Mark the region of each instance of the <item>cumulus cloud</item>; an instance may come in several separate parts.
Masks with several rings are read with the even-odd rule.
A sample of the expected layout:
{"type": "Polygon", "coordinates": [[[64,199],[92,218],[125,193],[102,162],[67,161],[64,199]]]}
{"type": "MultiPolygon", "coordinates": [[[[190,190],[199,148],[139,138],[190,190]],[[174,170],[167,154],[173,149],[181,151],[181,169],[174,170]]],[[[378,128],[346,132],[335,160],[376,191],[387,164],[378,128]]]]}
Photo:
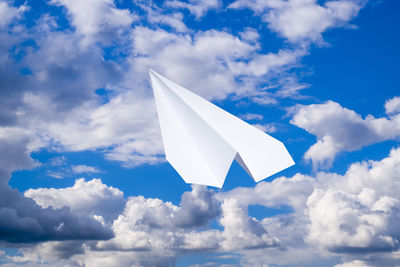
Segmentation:
{"type": "Polygon", "coordinates": [[[230,8],[249,8],[261,16],[271,30],[279,34],[290,42],[295,43],[307,41],[322,41],[322,33],[328,29],[345,25],[358,14],[359,10],[363,7],[366,1],[360,0],[350,0],[328,1],[321,5],[315,0],[288,0],[290,1],[274,0],[261,1],[255,0],[238,0],[230,5],[230,8]]]}
{"type": "Polygon", "coordinates": [[[156,164],[164,161],[160,130],[158,126],[153,99],[142,97],[130,91],[119,95],[106,104],[99,106],[93,106],[89,112],[85,107],[76,109],[69,119],[60,124],[56,122],[46,125],[49,136],[60,145],[63,150],[76,151],[80,151],[90,149],[102,148],[107,159],[121,162],[125,167],[131,167],[143,164],[156,164]]]}
{"type": "Polygon", "coordinates": [[[304,156],[305,159],[312,160],[315,168],[320,167],[330,167],[335,156],[342,151],[354,151],[371,144],[387,140],[397,140],[400,136],[400,116],[391,112],[391,107],[395,107],[397,97],[389,100],[386,105],[387,109],[392,116],[388,117],[375,118],[371,114],[363,118],[352,110],[343,107],[339,104],[333,101],[329,101],[323,104],[314,104],[306,106],[301,106],[295,109],[291,123],[303,129],[317,137],[317,142],[308,149],[304,156]]]}
{"type": "Polygon", "coordinates": [[[112,218],[119,214],[123,209],[125,202],[123,192],[115,188],[106,186],[98,179],[93,179],[86,182],[84,178],[76,179],[74,186],[60,189],[49,188],[29,189],[23,194],[27,197],[31,198],[39,205],[43,208],[51,207],[54,209],[61,209],[64,207],[69,207],[73,213],[80,214],[87,214],[105,217],[108,219],[112,218]]]}
{"type": "MultiPolygon", "coordinates": [[[[280,177],[270,182],[260,182],[255,187],[241,188],[216,193],[203,186],[193,186],[192,190],[183,194],[180,204],[176,205],[156,198],[146,198],[142,196],[129,197],[122,212],[109,223],[114,235],[112,239],[103,241],[62,244],[58,242],[45,243],[34,247],[23,249],[20,258],[8,259],[12,261],[22,260],[34,262],[43,257],[54,263],[115,266],[119,264],[156,265],[174,264],[179,256],[187,253],[210,252],[234,252],[241,255],[241,265],[258,265],[264,263],[285,265],[302,263],[323,265],[327,260],[340,256],[344,263],[363,266],[391,266],[396,261],[400,238],[398,228],[400,197],[399,193],[400,149],[393,149],[387,157],[379,161],[365,161],[352,164],[344,175],[322,172],[317,173],[313,176],[298,174],[290,178],[280,177]],[[267,208],[279,209],[290,207],[291,211],[259,219],[249,216],[248,208],[253,205],[260,205],[267,208]],[[211,222],[218,223],[219,228],[209,227],[211,222]]],[[[76,214],[98,208],[97,214],[105,214],[101,199],[121,201],[122,193],[95,180],[90,181],[78,180],[74,186],[66,189],[44,189],[30,190],[26,192],[42,205],[67,206],[76,214]],[[87,207],[79,207],[82,202],[89,203],[87,207]],[[53,198],[42,197],[47,195],[53,198]]]]}
{"type": "Polygon", "coordinates": [[[297,174],[289,179],[282,177],[272,180],[274,181],[268,182],[262,181],[253,187],[251,188],[245,188],[239,187],[227,192],[222,192],[217,195],[217,198],[221,200],[228,198],[239,199],[243,205],[260,205],[268,207],[275,207],[285,205],[293,207],[296,209],[304,209],[307,196],[312,193],[313,187],[315,180],[311,177],[301,174],[297,174]]]}
{"type": "Polygon", "coordinates": [[[374,251],[398,250],[400,233],[394,225],[398,218],[399,195],[393,188],[397,187],[399,182],[398,176],[400,157],[400,149],[394,149],[387,158],[380,161],[374,161],[352,164],[344,176],[338,176],[333,179],[326,174],[322,174],[320,179],[324,184],[320,188],[316,188],[306,201],[310,214],[311,227],[308,238],[313,242],[322,244],[332,251],[351,253],[374,251]]]}
{"type": "Polygon", "coordinates": [[[385,106],[385,108],[386,114],[390,115],[394,115],[400,113],[400,97],[395,97],[386,101],[385,106]]]}
{"type": "Polygon", "coordinates": [[[14,132],[11,139],[9,136],[12,132],[2,130],[6,136],[0,136],[0,193],[2,197],[0,199],[0,239],[4,241],[20,243],[21,242],[33,242],[50,240],[99,239],[107,239],[112,237],[112,232],[108,229],[104,228],[100,223],[91,217],[86,215],[74,215],[66,208],[55,210],[51,208],[42,209],[32,200],[23,196],[22,194],[8,186],[8,181],[11,176],[11,172],[15,170],[35,167],[34,162],[30,156],[26,146],[29,140],[23,133],[14,132]]]}
{"type": "Polygon", "coordinates": [[[307,202],[310,214],[311,227],[308,239],[313,242],[321,244],[333,251],[344,252],[349,252],[389,251],[398,249],[399,232],[392,228],[391,222],[395,222],[399,219],[399,215],[396,211],[399,207],[400,200],[386,196],[382,196],[374,200],[376,193],[373,189],[365,188],[359,195],[350,194],[339,190],[326,190],[316,189],[310,197],[307,202]]]}
{"type": "Polygon", "coordinates": [[[225,199],[222,205],[223,214],[219,222],[224,228],[222,235],[223,239],[221,243],[222,248],[228,251],[240,249],[253,249],[267,247],[274,247],[279,245],[279,240],[270,236],[267,231],[257,219],[248,216],[247,207],[239,202],[239,199],[225,199]]]}
{"type": "Polygon", "coordinates": [[[268,207],[278,207],[282,205],[288,205],[293,208],[293,212],[263,219],[262,223],[270,235],[280,240],[282,246],[289,251],[290,256],[278,250],[249,251],[243,254],[244,258],[256,265],[265,262],[272,264],[295,264],[300,260],[306,262],[319,260],[315,257],[315,250],[320,256],[328,258],[339,255],[349,264],[358,264],[362,266],[392,266],[398,259],[398,252],[400,237],[397,225],[399,214],[399,204],[400,196],[396,189],[399,183],[400,149],[393,149],[389,156],[379,161],[369,161],[352,164],[344,175],[320,172],[313,177],[303,176],[298,174],[291,178],[281,177],[269,183],[260,183],[253,188],[239,188],[217,195],[221,199],[230,198],[239,199],[242,205],[258,204],[268,207]]]}
{"type": "MultiPolygon", "coordinates": [[[[215,192],[203,186],[193,186],[192,191],[184,193],[179,206],[158,199],[139,197],[130,197],[127,201],[124,211],[113,221],[111,227],[115,236],[111,240],[88,243],[73,243],[75,251],[66,244],[62,246],[57,242],[41,244],[33,248],[22,249],[23,255],[19,258],[10,258],[10,260],[36,262],[43,256],[55,263],[65,258],[66,255],[70,256],[70,264],[79,262],[91,266],[94,262],[114,266],[123,263],[144,265],[155,264],[170,264],[175,262],[176,258],[184,253],[207,251],[213,251],[250,250],[278,246],[279,241],[270,236],[259,220],[248,216],[247,206],[239,203],[238,199],[225,199],[222,204],[215,197],[215,192]],[[219,223],[225,229],[221,230],[209,229],[209,223],[220,216],[219,223]],[[61,255],[63,249],[65,254],[61,255]]],[[[93,210],[93,202],[99,210],[98,214],[104,214],[103,202],[111,200],[106,196],[102,198],[97,196],[113,189],[103,185],[97,180],[86,182],[79,179],[73,187],[64,189],[44,189],[28,190],[25,194],[43,206],[52,204],[56,207],[69,206],[74,214],[83,213],[93,210]],[[83,206],[78,204],[83,202],[90,203],[83,206]],[[99,192],[95,197],[92,192],[99,192]],[[96,183],[96,187],[89,184],[96,183]]]]}
{"type": "Polygon", "coordinates": [[[207,189],[203,186],[193,186],[192,191],[183,194],[180,206],[176,206],[169,202],[165,202],[159,199],[145,198],[141,196],[128,198],[124,212],[114,221],[112,228],[115,234],[114,238],[108,241],[98,243],[98,248],[115,248],[135,251],[148,250],[159,255],[168,254],[175,255],[178,251],[187,249],[194,250],[204,249],[210,246],[209,239],[213,244],[214,235],[203,233],[197,233],[192,229],[193,227],[206,226],[209,221],[217,216],[220,212],[219,206],[215,199],[212,191],[207,189]],[[193,243],[194,239],[189,237],[192,232],[200,239],[193,243]]]}
{"type": "Polygon", "coordinates": [[[124,28],[127,30],[132,23],[137,17],[130,12],[129,10],[116,8],[115,4],[113,0],[89,0],[87,1],[53,0],[49,2],[52,4],[66,7],[71,18],[72,24],[76,28],[77,32],[83,36],[85,45],[94,41],[100,41],[108,43],[112,40],[119,37],[123,32],[124,28]]]}

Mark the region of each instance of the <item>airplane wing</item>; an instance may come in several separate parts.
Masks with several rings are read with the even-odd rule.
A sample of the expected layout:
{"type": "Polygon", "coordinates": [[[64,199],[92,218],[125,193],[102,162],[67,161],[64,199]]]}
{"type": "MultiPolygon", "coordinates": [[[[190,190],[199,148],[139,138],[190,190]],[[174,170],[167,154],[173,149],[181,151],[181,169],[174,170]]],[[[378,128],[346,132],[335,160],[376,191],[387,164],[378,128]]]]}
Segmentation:
{"type": "Polygon", "coordinates": [[[173,166],[186,183],[209,185],[221,188],[233,160],[237,161],[244,170],[257,182],[268,177],[293,165],[294,162],[283,143],[251,125],[225,111],[206,100],[150,69],[150,74],[157,110],[166,157],[167,161],[173,166]]]}

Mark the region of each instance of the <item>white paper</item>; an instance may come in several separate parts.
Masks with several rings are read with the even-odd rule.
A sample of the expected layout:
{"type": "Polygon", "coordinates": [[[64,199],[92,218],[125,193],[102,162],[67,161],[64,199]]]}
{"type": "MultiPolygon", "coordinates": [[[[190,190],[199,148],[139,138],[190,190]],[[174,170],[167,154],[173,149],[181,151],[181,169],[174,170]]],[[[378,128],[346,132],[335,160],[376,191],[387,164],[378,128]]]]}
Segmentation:
{"type": "Polygon", "coordinates": [[[246,172],[257,182],[268,177],[293,165],[294,162],[283,143],[213,104],[172,81],[150,69],[150,74],[157,110],[166,157],[167,161],[173,166],[186,183],[209,185],[221,188],[234,158],[246,172]]]}

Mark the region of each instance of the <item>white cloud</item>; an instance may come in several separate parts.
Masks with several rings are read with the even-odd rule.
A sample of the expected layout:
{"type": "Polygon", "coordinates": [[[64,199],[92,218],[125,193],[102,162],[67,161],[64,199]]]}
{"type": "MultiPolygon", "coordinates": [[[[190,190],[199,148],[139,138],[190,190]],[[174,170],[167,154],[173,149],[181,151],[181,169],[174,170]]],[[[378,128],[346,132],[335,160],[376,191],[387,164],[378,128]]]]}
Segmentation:
{"type": "Polygon", "coordinates": [[[181,8],[188,9],[191,13],[195,15],[197,19],[198,19],[203,16],[210,10],[219,8],[222,4],[220,0],[191,0],[188,2],[186,2],[178,0],[170,0],[165,3],[165,5],[174,8],[181,8]]]}
{"type": "Polygon", "coordinates": [[[110,44],[109,38],[119,37],[123,28],[130,27],[133,21],[137,19],[136,15],[131,14],[128,9],[117,9],[113,0],[87,0],[83,1],[75,0],[51,0],[50,3],[56,5],[60,5],[66,7],[71,18],[72,25],[76,28],[77,32],[85,37],[85,45],[94,41],[102,41],[110,44]]]}
{"type": "Polygon", "coordinates": [[[394,97],[386,101],[385,106],[385,110],[386,114],[390,115],[394,115],[400,113],[400,97],[394,97]]]}
{"type": "MultiPolygon", "coordinates": [[[[115,266],[119,264],[137,265],[166,264],[174,264],[177,257],[183,254],[203,252],[234,252],[240,255],[240,265],[247,266],[265,264],[307,264],[319,266],[338,264],[340,258],[347,264],[365,264],[359,266],[391,266],[399,258],[396,251],[399,247],[400,232],[397,226],[400,214],[400,195],[398,191],[400,184],[400,149],[393,149],[389,156],[379,161],[362,162],[351,165],[344,175],[333,173],[320,172],[313,177],[297,174],[291,178],[281,177],[269,182],[260,182],[254,187],[234,189],[217,193],[202,186],[193,186],[192,191],[183,194],[180,206],[158,199],[139,196],[129,198],[123,212],[111,222],[115,237],[106,241],[76,243],[63,246],[57,242],[23,250],[22,256],[33,261],[43,258],[48,259],[52,263],[60,262],[62,252],[66,253],[61,262],[72,265],[77,264],[115,266]],[[259,205],[269,208],[278,209],[288,206],[292,211],[258,220],[249,216],[247,208],[252,205],[259,205]],[[214,220],[224,229],[211,229],[208,224],[214,220]]],[[[37,201],[70,206],[73,212],[78,212],[81,203],[94,203],[98,206],[113,195],[122,195],[120,191],[104,185],[98,180],[88,181],[78,180],[73,187],[64,189],[39,189],[26,191],[37,193],[37,201]],[[87,195],[92,196],[96,192],[94,201],[81,199],[87,195]],[[68,195],[68,202],[63,201],[63,195],[68,195]],[[55,199],[47,199],[51,195],[55,199]]],[[[81,212],[93,209],[86,206],[81,212]]]]}
{"type": "Polygon", "coordinates": [[[2,241],[15,243],[34,242],[53,240],[72,240],[106,239],[111,237],[112,233],[110,230],[104,227],[97,221],[91,217],[85,214],[78,215],[72,214],[67,208],[56,210],[49,208],[44,209],[40,207],[31,199],[25,197],[18,191],[9,187],[8,182],[13,171],[23,169],[29,169],[35,167],[35,161],[29,156],[30,152],[28,148],[29,141],[30,136],[23,131],[17,131],[14,129],[4,129],[4,126],[0,130],[0,196],[0,232],[8,234],[2,236],[2,241]]]}
{"type": "Polygon", "coordinates": [[[362,261],[358,260],[354,260],[354,261],[342,263],[343,264],[338,264],[333,267],[369,267],[371,266],[366,263],[362,261]]]}
{"type": "Polygon", "coordinates": [[[82,214],[100,215],[109,219],[121,212],[125,203],[123,192],[115,188],[106,186],[98,179],[93,179],[86,182],[84,178],[76,179],[74,186],[60,189],[50,188],[28,189],[24,194],[26,197],[31,198],[39,205],[43,208],[53,207],[55,209],[60,209],[64,207],[69,207],[73,213],[82,214]]]}
{"type": "Polygon", "coordinates": [[[77,173],[98,173],[102,171],[97,168],[92,166],[84,165],[72,165],[71,168],[72,172],[77,173]]]}
{"type": "Polygon", "coordinates": [[[217,199],[222,200],[227,198],[240,199],[240,202],[244,205],[260,205],[268,207],[275,207],[283,205],[287,205],[300,210],[305,208],[305,202],[308,195],[312,193],[313,187],[315,181],[312,177],[300,174],[297,174],[289,179],[283,177],[277,178],[270,182],[262,181],[253,187],[247,188],[239,187],[229,191],[217,194],[217,199]]]}
{"type": "Polygon", "coordinates": [[[156,24],[167,25],[179,32],[188,32],[189,30],[183,21],[183,15],[180,13],[166,14],[162,14],[154,11],[150,11],[148,15],[148,20],[151,22],[156,24]]]}
{"type": "Polygon", "coordinates": [[[249,8],[258,14],[262,15],[262,19],[267,23],[269,28],[282,36],[291,42],[312,41],[322,41],[322,33],[328,29],[345,25],[358,14],[359,10],[364,6],[365,1],[359,0],[350,0],[326,1],[322,6],[315,0],[288,0],[290,1],[276,0],[257,1],[249,0],[237,0],[228,7],[233,8],[249,8]]]}
{"type": "Polygon", "coordinates": [[[240,33],[239,34],[241,38],[242,39],[249,42],[257,42],[259,40],[260,36],[260,35],[256,29],[250,28],[246,28],[245,31],[244,31],[240,33]]]}
{"type": "Polygon", "coordinates": [[[129,76],[143,77],[143,81],[127,79],[132,84],[144,84],[148,77],[148,69],[153,68],[173,80],[194,91],[204,97],[210,99],[224,99],[231,93],[252,98],[263,98],[262,93],[269,88],[264,87],[257,89],[257,84],[266,81],[266,76],[276,74],[278,70],[282,70],[295,63],[303,54],[303,50],[281,50],[276,54],[272,53],[262,54],[257,53],[259,47],[258,43],[244,41],[233,35],[223,32],[212,30],[197,33],[193,36],[186,34],[178,34],[170,33],[160,29],[154,30],[143,27],[136,27],[133,32],[134,52],[131,61],[131,72],[129,76]]]}
{"type": "Polygon", "coordinates": [[[150,67],[158,70],[166,76],[207,98],[225,98],[227,94],[232,92],[237,85],[224,62],[244,57],[256,48],[238,39],[238,38],[226,33],[214,31],[200,33],[193,38],[189,35],[178,35],[167,32],[163,30],[151,30],[147,28],[140,27],[136,27],[133,33],[133,39],[136,54],[141,56],[136,57],[132,62],[132,67],[136,72],[140,71],[143,77],[148,77],[147,71],[150,67]],[[224,49],[228,46],[232,48],[228,50],[224,49]]]}
{"type": "Polygon", "coordinates": [[[171,12],[170,8],[165,8],[164,3],[168,3],[170,2],[159,3],[155,2],[141,1],[135,1],[134,4],[141,9],[147,13],[147,16],[143,18],[146,22],[150,22],[156,27],[164,26],[165,25],[170,27],[174,30],[178,32],[186,32],[190,31],[183,21],[184,17],[182,13],[175,10],[171,12]]]}
{"type": "Polygon", "coordinates": [[[371,144],[387,140],[398,140],[400,136],[400,116],[395,114],[389,118],[383,117],[379,118],[375,118],[370,114],[364,119],[358,114],[353,111],[343,107],[334,101],[329,101],[323,104],[316,104],[297,107],[293,112],[294,114],[291,123],[303,129],[317,137],[317,142],[311,146],[304,156],[305,159],[312,160],[314,167],[330,167],[334,158],[340,151],[353,151],[371,144]]]}
{"type": "MultiPolygon", "coordinates": [[[[28,34],[35,42],[35,47],[20,48],[25,56],[17,65],[7,51],[24,38],[16,34],[11,41],[0,36],[0,85],[5,98],[0,99],[0,193],[0,232],[9,233],[3,239],[13,242],[29,242],[19,256],[7,256],[8,260],[29,265],[45,261],[52,266],[83,265],[90,266],[173,265],[177,256],[188,253],[234,251],[244,256],[241,265],[274,264],[291,264],[310,261],[321,248],[319,255],[341,257],[350,263],[360,255],[352,252],[363,251],[367,259],[372,251],[376,257],[399,258],[390,251],[398,248],[399,234],[397,229],[399,201],[398,182],[399,150],[394,150],[389,157],[381,161],[353,164],[345,175],[319,173],[314,177],[298,174],[291,178],[280,177],[271,182],[261,182],[253,188],[240,188],[217,194],[203,187],[193,187],[193,191],[184,193],[179,206],[162,200],[137,196],[125,200],[121,191],[106,185],[97,179],[89,181],[78,179],[73,186],[60,189],[31,189],[25,192],[26,198],[6,185],[12,171],[37,166],[29,155],[34,150],[46,147],[66,151],[99,150],[109,159],[117,160],[128,166],[162,161],[162,146],[150,89],[148,85],[147,68],[156,66],[168,76],[210,99],[223,99],[232,94],[248,97],[259,103],[276,103],[276,97],[292,97],[300,88],[296,82],[284,81],[287,87],[280,88],[276,94],[269,93],[268,89],[276,89],[270,80],[272,75],[293,67],[307,50],[282,49],[276,53],[261,54],[260,34],[249,28],[238,36],[220,31],[190,32],[179,12],[168,16],[161,12],[149,17],[153,28],[138,27],[130,29],[135,16],[127,10],[118,9],[113,1],[80,2],[59,0],[51,3],[65,6],[76,31],[60,32],[52,19],[38,21],[28,34]],[[104,59],[104,50],[94,43],[118,39],[133,30],[127,41],[133,42],[122,49],[130,55],[115,61],[104,59]],[[260,205],[278,210],[288,205],[294,212],[261,219],[249,217],[248,205],[260,205]],[[157,29],[157,23],[169,25],[181,34],[157,29]],[[99,88],[108,89],[111,93],[100,97],[93,92],[99,88]],[[25,76],[19,73],[21,64],[33,73],[25,76]],[[218,223],[222,229],[210,229],[209,222],[218,223]],[[71,240],[58,242],[32,243],[45,240],[71,240]],[[106,242],[97,240],[111,238],[111,228],[115,236],[106,242]],[[331,238],[315,238],[324,234],[331,238]],[[85,46],[80,45],[83,37],[85,46]]],[[[328,119],[347,129],[368,129],[372,137],[361,140],[359,146],[375,141],[398,138],[398,98],[393,98],[384,105],[389,118],[363,118],[352,111],[331,103],[304,108],[297,123],[319,137],[314,154],[326,159],[346,148],[334,146],[337,142],[356,139],[351,133],[335,134],[323,129],[328,119]],[[319,121],[321,125],[313,124],[313,120],[319,121]]],[[[357,2],[329,1],[319,9],[315,1],[298,1],[299,7],[294,6],[295,1],[266,1],[270,6],[265,17],[272,29],[294,42],[305,39],[318,40],[325,29],[347,23],[358,11],[357,2]],[[315,15],[304,19],[301,9],[315,15]],[[292,17],[298,19],[298,25],[293,25],[292,17]]],[[[209,10],[216,8],[216,1],[200,1],[183,4],[196,16],[201,17],[209,10]]],[[[0,20],[8,26],[20,13],[19,8],[7,5],[7,12],[13,17],[0,16],[0,20]]],[[[98,171],[87,165],[71,166],[77,172],[98,171]]],[[[63,158],[53,161],[55,167],[67,166],[63,158]]],[[[53,172],[63,178],[65,173],[53,172]]]]}
{"type": "Polygon", "coordinates": [[[65,121],[61,123],[54,123],[46,125],[48,132],[53,139],[61,144],[64,149],[69,150],[77,151],[96,148],[112,148],[106,151],[107,158],[124,162],[128,164],[133,161],[135,164],[146,163],[156,163],[160,161],[159,155],[162,154],[162,147],[160,133],[158,128],[153,100],[136,95],[130,91],[111,99],[109,103],[96,107],[92,107],[90,112],[84,107],[78,109],[65,121]],[[138,162],[136,156],[141,156],[142,160],[138,162]]]}
{"type": "MultiPolygon", "coordinates": [[[[119,80],[118,68],[114,63],[101,60],[101,49],[95,46],[83,48],[79,46],[79,39],[72,33],[46,32],[37,42],[40,48],[29,52],[24,60],[30,67],[33,73],[32,78],[37,81],[37,92],[22,93],[22,103],[16,115],[20,124],[37,136],[36,142],[38,147],[48,146],[55,149],[67,151],[80,151],[90,149],[101,149],[107,159],[119,161],[125,166],[130,167],[146,163],[155,164],[164,160],[161,141],[153,100],[149,95],[147,67],[158,65],[165,70],[165,74],[208,98],[225,98],[229,93],[245,94],[253,89],[237,82],[231,73],[233,67],[239,76],[245,74],[246,64],[250,65],[259,57],[255,53],[258,48],[258,44],[250,44],[228,33],[212,31],[197,34],[193,38],[189,35],[168,33],[162,30],[152,30],[142,27],[136,27],[133,34],[134,57],[129,57],[131,69],[126,75],[126,80],[119,80]],[[93,94],[94,89],[103,87],[113,89],[109,102],[101,103],[100,97],[93,94]],[[236,61],[243,59],[249,63],[236,61]]],[[[289,63],[271,58],[269,68],[262,70],[267,73],[273,69],[289,63]]],[[[257,99],[263,98],[260,94],[255,94],[257,99]]]]}
{"type": "Polygon", "coordinates": [[[269,124],[253,124],[253,126],[267,133],[273,133],[277,131],[277,129],[275,125],[271,123],[269,124]]]}
{"type": "Polygon", "coordinates": [[[362,204],[365,190],[373,190],[369,194],[375,194],[373,189],[365,188],[359,195],[352,194],[339,190],[327,189],[329,190],[316,189],[308,199],[307,204],[309,208],[311,226],[308,238],[309,241],[324,246],[333,251],[344,252],[367,252],[371,250],[380,251],[387,251],[396,250],[399,244],[398,233],[393,227],[392,223],[400,219],[400,215],[395,211],[400,208],[400,200],[384,196],[373,201],[371,206],[362,204]]]}
{"type": "Polygon", "coordinates": [[[26,5],[22,5],[18,7],[10,6],[6,1],[2,1],[1,3],[0,1],[0,28],[8,26],[12,21],[14,19],[19,17],[27,10],[27,6],[26,5]]]}
{"type": "Polygon", "coordinates": [[[272,264],[298,264],[299,260],[304,262],[317,261],[340,255],[347,260],[354,259],[365,261],[365,266],[391,266],[398,257],[395,251],[399,249],[400,233],[398,229],[400,195],[396,189],[400,184],[399,175],[400,149],[393,149],[389,156],[379,161],[362,162],[351,165],[344,175],[340,175],[333,173],[317,173],[315,177],[310,177],[298,174],[291,178],[280,177],[270,182],[261,182],[253,188],[239,188],[217,194],[217,199],[238,199],[242,206],[257,205],[278,208],[284,204],[293,208],[293,213],[279,215],[261,220],[263,225],[271,236],[278,239],[285,250],[274,250],[250,251],[242,254],[244,258],[256,265],[265,262],[272,264]],[[317,254],[323,258],[318,258],[317,254]]]}
{"type": "Polygon", "coordinates": [[[247,113],[245,114],[239,115],[239,117],[245,120],[261,120],[263,119],[263,115],[259,114],[251,113],[247,113]]]}
{"type": "MultiPolygon", "coordinates": [[[[272,87],[261,87],[256,85],[267,83],[271,76],[277,75],[297,61],[302,52],[285,49],[276,53],[261,54],[257,52],[260,47],[255,30],[248,29],[242,35],[242,39],[231,34],[212,30],[190,34],[180,34],[140,27],[132,29],[129,22],[133,16],[129,11],[118,9],[113,1],[106,0],[81,3],[74,1],[54,1],[50,3],[65,7],[75,31],[58,31],[56,20],[49,15],[39,19],[28,36],[35,41],[35,47],[22,47],[24,56],[20,63],[33,74],[21,76],[20,69],[10,56],[0,65],[4,78],[4,88],[13,92],[9,97],[0,98],[0,123],[6,123],[29,132],[32,136],[30,145],[33,151],[45,147],[61,151],[69,151],[96,150],[104,154],[107,159],[121,162],[122,166],[131,167],[143,164],[156,164],[164,161],[163,152],[147,71],[149,67],[160,69],[162,73],[209,99],[223,99],[232,94],[247,97],[258,103],[268,104],[277,102],[275,95],[265,92],[272,87]],[[113,40],[110,31],[120,35],[119,29],[131,33],[125,40],[121,49],[131,54],[117,62],[104,59],[104,51],[98,43],[103,41],[103,37],[107,40],[113,40]],[[93,92],[101,87],[110,91],[106,101],[93,92]],[[85,9],[92,10],[87,15],[85,9]],[[84,36],[84,45],[80,45],[84,36]]],[[[156,8],[148,14],[150,20],[151,16],[168,16],[156,8]]],[[[1,51],[7,54],[13,45],[5,42],[1,51]]],[[[66,177],[61,172],[54,170],[48,173],[54,177],[66,177]]],[[[181,21],[180,12],[167,15],[181,21]]],[[[177,29],[185,30],[181,24],[176,24],[177,29]]],[[[18,36],[21,42],[27,37],[18,36]]]]}
{"type": "Polygon", "coordinates": [[[221,243],[221,246],[224,250],[229,251],[240,249],[253,249],[269,247],[274,247],[279,245],[279,240],[270,236],[267,231],[257,219],[249,217],[247,209],[247,206],[243,205],[239,199],[225,199],[222,204],[222,216],[219,221],[220,225],[224,227],[222,234],[223,239],[221,243]]]}
{"type": "Polygon", "coordinates": [[[190,230],[194,227],[207,225],[208,222],[219,214],[219,208],[218,204],[214,198],[213,191],[208,190],[202,186],[193,186],[192,191],[183,194],[180,206],[176,206],[169,202],[165,202],[159,199],[145,198],[141,196],[129,198],[124,211],[114,222],[112,227],[116,236],[111,240],[97,243],[99,248],[114,248],[137,251],[144,250],[151,250],[155,253],[160,255],[175,254],[182,249],[198,250],[206,248],[210,245],[208,241],[215,239],[215,235],[204,233],[197,233],[190,230]],[[191,236],[193,233],[197,238],[191,236]],[[205,238],[204,242],[200,240],[205,238]]]}
{"type": "MultiPolygon", "coordinates": [[[[132,91],[127,91],[116,96],[107,103],[101,105],[96,101],[92,101],[63,114],[56,121],[51,118],[43,120],[43,116],[33,117],[28,116],[20,119],[27,121],[26,125],[31,125],[31,129],[38,134],[43,143],[57,150],[70,151],[80,151],[90,149],[103,149],[107,159],[119,161],[128,167],[148,163],[156,164],[163,161],[161,137],[159,132],[153,100],[136,94],[132,91]]],[[[42,95],[35,95],[29,94],[26,98],[26,109],[30,110],[34,116],[46,111],[42,107],[51,107],[51,100],[42,95]]],[[[71,171],[76,173],[84,171],[82,167],[72,166],[71,171]]],[[[89,172],[97,172],[94,168],[89,172]]],[[[86,168],[86,173],[90,170],[86,168]]]]}
{"type": "Polygon", "coordinates": [[[102,241],[97,244],[97,249],[129,250],[135,253],[141,251],[149,251],[147,257],[160,257],[160,255],[175,257],[179,256],[182,252],[210,251],[229,251],[239,249],[253,249],[277,246],[279,241],[269,235],[260,222],[248,216],[247,207],[239,203],[237,199],[225,199],[222,204],[216,200],[213,191],[201,186],[193,186],[192,191],[184,193],[179,207],[169,202],[165,202],[159,199],[145,198],[141,196],[129,198],[124,211],[114,222],[112,227],[114,231],[115,237],[108,241],[102,241]],[[210,229],[206,225],[215,218],[222,213],[219,223],[224,229],[223,231],[210,229]]]}
{"type": "MultiPolygon", "coordinates": [[[[254,90],[250,83],[239,83],[231,73],[234,68],[236,74],[242,76],[253,71],[246,71],[247,65],[257,61],[258,44],[244,41],[230,34],[216,31],[201,32],[194,35],[169,33],[162,30],[152,30],[142,27],[136,27],[132,34],[133,46],[132,57],[127,58],[130,71],[121,76],[121,69],[113,62],[103,60],[102,50],[94,44],[88,44],[84,47],[80,46],[80,32],[58,32],[47,26],[51,21],[43,20],[38,28],[39,33],[36,42],[38,49],[28,50],[23,60],[32,72],[30,82],[36,89],[30,92],[20,91],[19,108],[7,108],[13,120],[36,137],[31,140],[36,149],[47,147],[63,151],[80,151],[90,149],[100,149],[109,160],[120,161],[126,168],[148,163],[154,164],[164,161],[162,145],[153,100],[150,96],[147,71],[149,67],[158,66],[165,71],[165,75],[174,79],[205,97],[223,99],[230,93],[247,94],[258,101],[265,98],[260,93],[253,96],[247,92],[254,90]],[[107,103],[101,103],[101,97],[92,92],[98,88],[106,88],[112,90],[107,103]]],[[[276,57],[268,58],[268,66],[256,75],[262,75],[291,62],[294,58],[282,61],[276,57]]],[[[52,171],[53,176],[64,177],[59,171],[52,171]]],[[[102,2],[109,10],[109,4],[102,2]]],[[[73,2],[69,4],[76,8],[73,2]]]]}
{"type": "Polygon", "coordinates": [[[400,162],[400,149],[394,149],[387,158],[380,161],[372,161],[352,164],[344,176],[321,173],[318,178],[319,182],[307,201],[308,211],[311,224],[308,236],[308,241],[328,249],[333,252],[348,253],[390,251],[399,249],[400,233],[396,225],[399,218],[400,196],[396,189],[400,184],[398,177],[400,162]]]}
{"type": "Polygon", "coordinates": [[[65,178],[65,173],[61,172],[50,171],[50,170],[46,172],[46,176],[47,175],[54,178],[58,179],[62,179],[65,178]]]}

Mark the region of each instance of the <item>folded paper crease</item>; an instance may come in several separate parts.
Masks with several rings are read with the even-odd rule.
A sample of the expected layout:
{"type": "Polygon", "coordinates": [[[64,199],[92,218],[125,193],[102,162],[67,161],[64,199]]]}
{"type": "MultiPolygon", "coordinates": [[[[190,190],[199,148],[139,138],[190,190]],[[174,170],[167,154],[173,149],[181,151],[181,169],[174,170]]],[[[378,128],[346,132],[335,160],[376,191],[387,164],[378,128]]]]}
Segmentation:
{"type": "Polygon", "coordinates": [[[173,166],[186,183],[203,184],[218,187],[222,187],[230,167],[234,159],[256,182],[268,177],[293,165],[294,162],[283,143],[213,104],[152,70],[149,70],[150,76],[154,94],[166,158],[169,163],[173,166]]]}

